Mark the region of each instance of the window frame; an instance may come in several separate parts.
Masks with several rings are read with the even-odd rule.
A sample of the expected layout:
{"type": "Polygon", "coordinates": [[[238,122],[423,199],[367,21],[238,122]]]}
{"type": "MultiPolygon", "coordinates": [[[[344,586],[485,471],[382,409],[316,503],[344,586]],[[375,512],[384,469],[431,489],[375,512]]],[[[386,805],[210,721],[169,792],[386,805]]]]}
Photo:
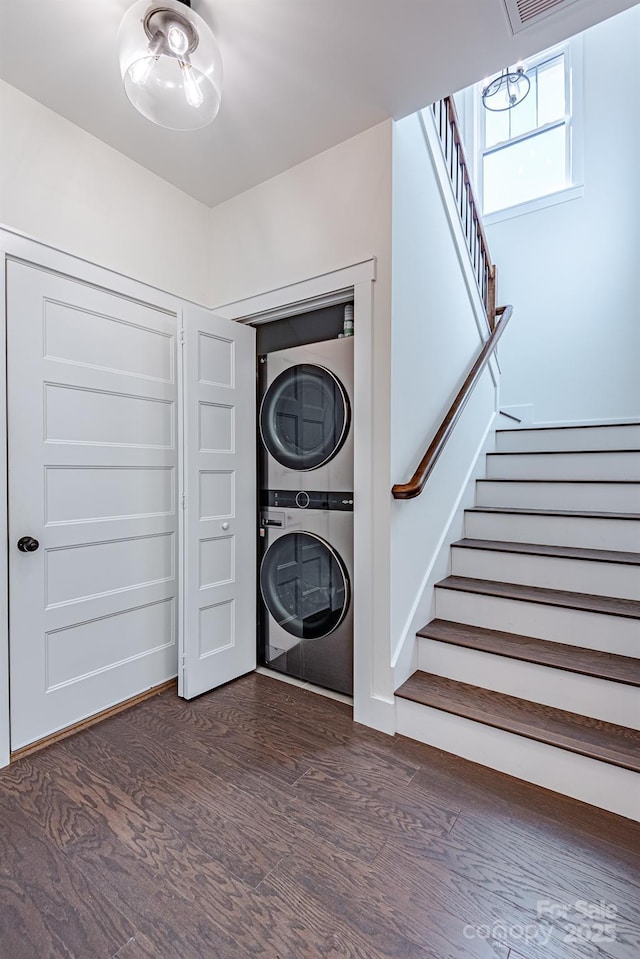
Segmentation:
{"type": "Polygon", "coordinates": [[[486,111],[481,100],[482,83],[472,87],[474,127],[473,134],[476,147],[474,154],[475,178],[484,221],[487,225],[580,197],[584,194],[583,153],[583,37],[578,36],[527,59],[525,66],[526,73],[561,55],[565,57],[565,114],[563,118],[543,125],[485,149],[486,111]],[[565,167],[566,187],[488,213],[484,213],[484,157],[534,138],[548,131],[563,126],[565,130],[565,167]]]}

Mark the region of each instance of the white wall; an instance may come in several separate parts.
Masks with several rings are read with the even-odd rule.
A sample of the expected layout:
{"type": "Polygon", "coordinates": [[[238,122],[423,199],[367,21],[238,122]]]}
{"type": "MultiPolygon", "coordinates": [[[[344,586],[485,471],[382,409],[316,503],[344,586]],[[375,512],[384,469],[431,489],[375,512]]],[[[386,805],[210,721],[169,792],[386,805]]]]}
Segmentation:
{"type": "Polygon", "coordinates": [[[0,80],[0,224],[29,235],[48,244],[187,299],[206,303],[210,294],[209,209],[86,132],[4,82],[0,80]]]}
{"type": "Polygon", "coordinates": [[[372,385],[374,434],[371,462],[365,466],[372,479],[374,508],[372,564],[373,588],[370,598],[374,627],[371,695],[391,707],[393,689],[389,658],[389,521],[390,499],[389,433],[391,272],[391,174],[392,124],[389,120],[220,205],[212,210],[212,254],[211,269],[213,302],[221,305],[283,287],[375,257],[377,265],[373,294],[372,364],[365,374],[372,377],[372,384],[359,384],[361,390],[372,385]]]}
{"type": "Polygon", "coordinates": [[[514,304],[514,316],[502,344],[502,407],[534,403],[533,418],[540,423],[640,417],[640,300],[638,218],[640,210],[640,180],[637,169],[640,152],[640,11],[639,5],[584,33],[584,197],[488,226],[487,231],[491,253],[499,268],[499,300],[514,304]]]}
{"type": "MultiPolygon", "coordinates": [[[[425,112],[425,132],[417,114],[395,124],[393,159],[393,230],[391,450],[392,483],[407,483],[440,425],[488,333],[477,288],[464,281],[468,257],[448,180],[442,180],[442,193],[437,171],[446,175],[429,110],[425,112]],[[443,198],[451,205],[448,214],[443,198]]],[[[430,569],[458,507],[459,500],[494,417],[496,397],[490,370],[486,371],[420,497],[409,501],[393,501],[391,536],[391,652],[406,664],[411,661],[400,650],[401,645],[413,646],[415,630],[429,619],[431,596],[428,583],[430,569]]]]}
{"type": "Polygon", "coordinates": [[[369,258],[376,254],[380,260],[378,290],[389,280],[390,223],[391,209],[390,182],[391,145],[391,121],[387,121],[316,156],[214,208],[212,212],[212,264],[211,277],[214,303],[227,303],[369,258]]]}

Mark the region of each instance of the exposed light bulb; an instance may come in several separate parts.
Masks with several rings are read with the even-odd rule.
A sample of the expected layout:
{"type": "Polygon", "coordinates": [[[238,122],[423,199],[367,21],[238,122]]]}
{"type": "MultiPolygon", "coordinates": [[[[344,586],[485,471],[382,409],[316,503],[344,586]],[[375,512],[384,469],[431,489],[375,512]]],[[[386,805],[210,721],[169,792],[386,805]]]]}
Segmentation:
{"type": "Polygon", "coordinates": [[[158,32],[152,39],[147,50],[147,55],[141,58],[131,65],[129,72],[130,77],[133,83],[141,86],[145,85],[148,80],[152,70],[160,55],[163,39],[161,33],[158,32]]]}
{"type": "Polygon", "coordinates": [[[167,43],[171,51],[178,56],[182,56],[187,52],[189,45],[189,39],[185,31],[179,25],[172,25],[167,32],[167,43]]]}
{"type": "Polygon", "coordinates": [[[130,67],[129,74],[132,82],[138,85],[144,85],[149,78],[152,69],[157,58],[150,56],[139,60],[130,67]]]}
{"type": "Polygon", "coordinates": [[[185,96],[187,103],[191,106],[197,109],[201,107],[204,101],[204,96],[195,78],[190,64],[180,61],[180,67],[182,71],[185,96]]]}
{"type": "Polygon", "coordinates": [[[524,91],[526,84],[526,80],[523,67],[517,67],[514,80],[512,82],[512,89],[511,102],[514,106],[524,95],[524,91]]]}

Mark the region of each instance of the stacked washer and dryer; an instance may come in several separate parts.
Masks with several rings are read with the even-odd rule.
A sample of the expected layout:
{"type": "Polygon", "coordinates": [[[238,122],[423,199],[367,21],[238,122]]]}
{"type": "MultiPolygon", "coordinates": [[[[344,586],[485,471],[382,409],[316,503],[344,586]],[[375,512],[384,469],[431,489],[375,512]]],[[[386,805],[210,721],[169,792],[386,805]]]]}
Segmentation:
{"type": "Polygon", "coordinates": [[[348,336],[263,354],[259,357],[260,567],[259,659],[265,666],[316,685],[351,695],[353,690],[353,620],[352,597],[353,556],[353,432],[351,427],[353,391],[353,337],[348,336]]]}

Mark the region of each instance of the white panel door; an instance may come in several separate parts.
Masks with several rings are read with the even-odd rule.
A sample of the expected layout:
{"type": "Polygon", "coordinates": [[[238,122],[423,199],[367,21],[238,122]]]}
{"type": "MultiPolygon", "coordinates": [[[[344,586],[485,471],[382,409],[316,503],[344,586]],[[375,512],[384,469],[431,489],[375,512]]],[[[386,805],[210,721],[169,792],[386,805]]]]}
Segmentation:
{"type": "Polygon", "coordinates": [[[11,742],[15,750],[168,680],[177,673],[177,449],[176,316],[108,292],[19,262],[7,263],[9,475],[11,742]],[[31,536],[40,546],[34,551],[20,551],[18,541],[31,536]]]}
{"type": "Polygon", "coordinates": [[[256,547],[255,330],[192,307],[184,310],[184,486],[185,492],[183,609],[180,651],[179,694],[189,699],[256,668],[256,547]]]}

